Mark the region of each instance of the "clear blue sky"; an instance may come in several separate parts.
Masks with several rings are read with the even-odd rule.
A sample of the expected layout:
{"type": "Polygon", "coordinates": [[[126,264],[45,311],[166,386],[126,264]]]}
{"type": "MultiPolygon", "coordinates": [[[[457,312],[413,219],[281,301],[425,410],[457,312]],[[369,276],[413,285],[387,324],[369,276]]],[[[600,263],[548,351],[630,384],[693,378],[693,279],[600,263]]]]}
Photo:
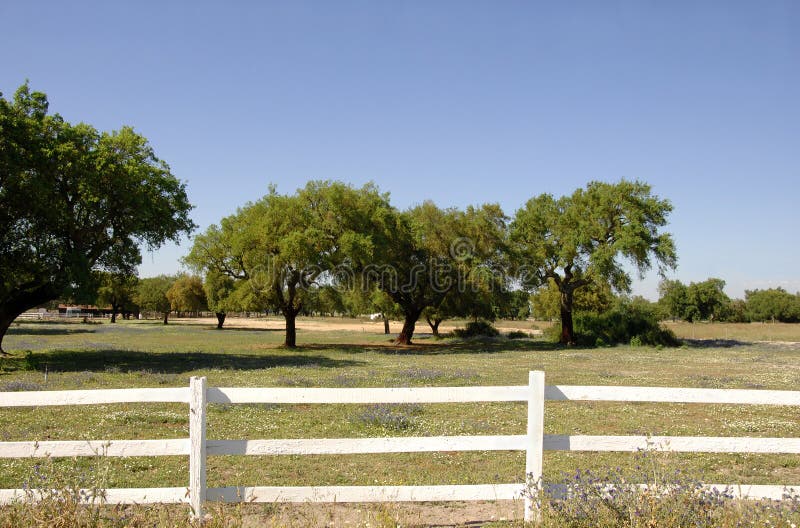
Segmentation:
{"type": "MultiPolygon", "coordinates": [[[[338,179],[358,185],[372,179],[402,208],[429,198],[444,206],[498,201],[510,215],[530,197],[540,193],[567,194],[591,180],[642,179],[675,205],[669,228],[676,240],[680,261],[675,277],[688,283],[714,276],[727,280],[729,296],[741,297],[745,289],[779,286],[800,291],[799,197],[800,161],[800,1],[647,2],[343,1],[313,2],[4,2],[0,4],[0,91],[9,96],[25,79],[49,96],[52,109],[71,121],[84,121],[106,131],[128,123],[149,138],[157,153],[187,185],[195,222],[204,228],[265,193],[270,182],[290,193],[310,179],[338,179]]],[[[144,255],[141,276],[176,271],[189,243],[144,255]]],[[[653,272],[634,291],[655,299],[657,279],[653,272]]]]}

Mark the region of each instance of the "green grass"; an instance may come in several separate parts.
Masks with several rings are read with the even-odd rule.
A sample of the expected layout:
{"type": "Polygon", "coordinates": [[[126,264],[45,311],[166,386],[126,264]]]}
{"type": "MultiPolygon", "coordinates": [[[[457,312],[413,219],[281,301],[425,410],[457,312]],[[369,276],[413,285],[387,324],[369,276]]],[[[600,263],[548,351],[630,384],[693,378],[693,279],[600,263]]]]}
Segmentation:
{"type": "MultiPolygon", "coordinates": [[[[502,385],[527,384],[528,370],[545,370],[547,384],[628,385],[796,390],[800,385],[800,345],[757,343],[740,328],[742,341],[699,342],[673,350],[625,346],[595,349],[562,348],[539,340],[435,340],[421,334],[413,347],[395,347],[385,335],[360,330],[298,331],[298,349],[282,349],[283,332],[264,329],[232,329],[220,331],[201,325],[128,321],[110,324],[23,323],[12,328],[3,345],[16,357],[0,361],[0,390],[41,388],[41,390],[187,386],[189,376],[207,375],[209,386],[260,387],[273,386],[358,387],[502,385]]],[[[210,405],[208,437],[216,439],[525,434],[526,409],[523,403],[478,403],[375,408],[365,405],[210,405]]],[[[508,482],[523,481],[524,457],[523,453],[479,452],[333,456],[211,457],[208,475],[209,485],[440,484],[508,482]]],[[[547,434],[629,434],[800,437],[798,411],[789,407],[581,402],[548,402],[544,425],[547,434]]],[[[175,438],[188,436],[188,410],[184,404],[122,404],[116,405],[0,409],[0,442],[17,440],[175,438]]],[[[757,455],[673,454],[674,463],[689,474],[707,482],[769,484],[800,484],[800,459],[795,455],[757,455]]],[[[186,486],[188,462],[185,457],[106,459],[109,487],[186,486]]],[[[544,466],[545,480],[555,480],[573,470],[633,465],[631,454],[546,452],[544,466]]],[[[21,488],[35,460],[0,460],[0,488],[21,488]]],[[[92,459],[54,460],[55,467],[79,467],[93,472],[98,462],[92,459]]]]}

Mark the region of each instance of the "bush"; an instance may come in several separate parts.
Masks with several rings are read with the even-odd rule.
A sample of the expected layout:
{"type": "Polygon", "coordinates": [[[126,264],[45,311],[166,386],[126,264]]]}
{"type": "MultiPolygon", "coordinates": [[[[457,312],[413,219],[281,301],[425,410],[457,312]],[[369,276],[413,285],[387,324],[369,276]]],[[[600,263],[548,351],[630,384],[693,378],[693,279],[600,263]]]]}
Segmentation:
{"type": "MultiPolygon", "coordinates": [[[[574,315],[574,328],[577,342],[582,345],[602,347],[629,343],[633,346],[666,346],[673,347],[682,344],[672,331],[661,327],[658,320],[658,316],[653,308],[643,303],[633,302],[624,299],[619,301],[608,311],[602,313],[580,312],[574,315]]],[[[561,324],[556,324],[544,331],[545,337],[551,341],[558,342],[561,336],[561,324]]]]}
{"type": "Polygon", "coordinates": [[[672,331],[662,328],[659,324],[657,315],[652,308],[643,304],[622,300],[615,305],[611,310],[600,314],[590,313],[579,313],[575,318],[575,331],[579,342],[585,344],[597,344],[601,339],[604,344],[612,344],[629,343],[633,346],[679,346],[679,341],[672,331]]]}
{"type": "Polygon", "coordinates": [[[475,322],[468,322],[465,329],[458,328],[454,330],[454,335],[461,338],[480,337],[495,337],[499,336],[499,332],[491,323],[484,321],[477,321],[475,322]]]}
{"type": "Polygon", "coordinates": [[[507,334],[507,338],[512,339],[524,339],[529,337],[531,336],[527,333],[522,331],[512,331],[507,334]]]}
{"type": "Polygon", "coordinates": [[[416,423],[416,416],[422,413],[421,406],[414,404],[374,404],[369,406],[351,418],[351,422],[362,425],[377,427],[385,430],[394,431],[404,431],[413,427],[416,423]]]}
{"type": "Polygon", "coordinates": [[[542,528],[566,527],[572,528],[621,527],[634,528],[670,528],[680,526],[707,528],[722,526],[781,526],[789,528],[800,522],[800,495],[787,491],[782,501],[744,501],[735,499],[733,488],[717,491],[706,487],[700,482],[670,467],[669,457],[647,450],[635,454],[636,469],[612,468],[603,471],[579,470],[571,474],[565,474],[562,480],[553,486],[546,485],[543,491],[532,490],[533,498],[542,505],[542,528]]]}
{"type": "Polygon", "coordinates": [[[7,392],[34,391],[40,391],[44,389],[40,384],[33,382],[16,380],[5,383],[2,387],[2,391],[7,392]]]}

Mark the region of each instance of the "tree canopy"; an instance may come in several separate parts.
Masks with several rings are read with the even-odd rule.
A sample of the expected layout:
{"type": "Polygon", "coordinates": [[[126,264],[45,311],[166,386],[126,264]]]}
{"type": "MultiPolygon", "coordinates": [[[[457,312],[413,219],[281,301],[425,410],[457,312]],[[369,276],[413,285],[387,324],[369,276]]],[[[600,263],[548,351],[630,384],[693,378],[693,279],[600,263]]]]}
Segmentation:
{"type": "Polygon", "coordinates": [[[672,235],[660,231],[672,209],[671,203],[652,194],[650,186],[644,183],[623,180],[617,183],[591,182],[583,189],[578,189],[571,195],[556,199],[551,194],[542,194],[531,199],[516,214],[511,226],[511,243],[517,259],[523,282],[528,288],[535,288],[552,279],[561,295],[560,312],[562,327],[561,342],[574,345],[575,339],[572,315],[575,290],[593,283],[606,283],[617,292],[630,291],[631,278],[624,265],[626,261],[634,266],[641,275],[655,264],[660,273],[675,267],[677,259],[672,235]]]}
{"type": "Polygon", "coordinates": [[[141,279],[138,284],[136,294],[134,298],[137,305],[143,310],[161,313],[163,316],[163,323],[168,325],[168,318],[172,308],[171,302],[167,295],[176,280],[175,276],[165,275],[159,275],[159,276],[141,279]]]}
{"type": "Polygon", "coordinates": [[[246,285],[247,293],[239,295],[243,304],[279,310],[284,316],[286,323],[285,347],[296,347],[296,315],[301,312],[308,287],[324,277],[329,277],[339,269],[352,269],[354,264],[371,260],[374,247],[369,231],[364,230],[390,213],[389,199],[370,184],[358,190],[340,182],[312,181],[293,195],[281,195],[273,188],[261,199],[245,206],[195,238],[193,247],[185,261],[195,269],[223,274],[246,285]]]}
{"type": "Polygon", "coordinates": [[[57,114],[49,114],[47,95],[33,91],[25,84],[18,89],[11,101],[0,96],[0,345],[9,325],[21,312],[60,297],[70,298],[90,288],[94,292],[93,270],[131,273],[140,262],[140,244],[152,250],[168,240],[177,241],[195,227],[188,215],[191,209],[183,183],[173,176],[167,164],[157,157],[146,139],[127,126],[112,132],[100,132],[88,124],[70,124],[57,114]]]}
{"type": "Polygon", "coordinates": [[[674,318],[679,318],[691,322],[701,320],[707,320],[711,321],[720,320],[729,310],[731,301],[724,291],[725,281],[718,278],[710,278],[704,281],[691,283],[687,286],[676,280],[665,280],[660,283],[659,288],[660,297],[659,303],[667,314],[674,318]]]}
{"type": "Polygon", "coordinates": [[[99,284],[95,301],[100,306],[110,306],[112,312],[111,323],[116,323],[116,314],[121,312],[126,316],[135,310],[135,306],[134,299],[138,282],[138,276],[124,273],[98,272],[98,280],[99,284]]]}
{"type": "Polygon", "coordinates": [[[393,216],[394,220],[373,229],[372,236],[376,242],[375,259],[365,276],[399,306],[403,313],[404,323],[397,340],[397,344],[410,344],[415,330],[415,325],[425,309],[437,310],[452,292],[464,293],[472,286],[481,270],[491,273],[497,270],[503,260],[507,218],[498,205],[488,204],[478,207],[469,206],[464,210],[439,208],[430,200],[393,216]]]}
{"type": "Polygon", "coordinates": [[[207,309],[208,305],[202,279],[193,275],[180,275],[174,282],[166,293],[166,296],[170,303],[171,309],[177,312],[197,312],[207,309]]]}
{"type": "Polygon", "coordinates": [[[791,294],[781,288],[770,288],[772,289],[745,291],[746,309],[746,314],[749,319],[753,321],[775,321],[791,323],[800,321],[800,293],[796,294],[791,294]]]}

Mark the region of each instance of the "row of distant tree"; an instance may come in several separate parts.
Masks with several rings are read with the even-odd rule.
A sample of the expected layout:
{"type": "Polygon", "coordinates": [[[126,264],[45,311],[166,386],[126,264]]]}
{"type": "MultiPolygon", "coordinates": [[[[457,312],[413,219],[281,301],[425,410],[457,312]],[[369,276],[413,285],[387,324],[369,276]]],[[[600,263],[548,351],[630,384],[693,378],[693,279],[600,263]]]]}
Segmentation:
{"type": "Polygon", "coordinates": [[[658,304],[662,317],[692,321],[704,320],[734,322],[753,322],[774,321],[790,323],[800,322],[800,292],[793,294],[781,288],[746,290],[744,299],[731,299],[724,292],[725,281],[718,278],[710,278],[705,281],[687,284],[676,280],[664,281],[659,286],[660,299],[658,304]]]}
{"type": "MultiPolygon", "coordinates": [[[[744,299],[731,299],[724,291],[725,281],[718,278],[710,278],[704,281],[685,284],[677,280],[663,280],[659,286],[659,299],[655,303],[642,298],[635,300],[639,305],[645,306],[660,320],[682,320],[690,322],[706,321],[717,322],[782,322],[789,323],[800,322],[800,292],[792,294],[781,288],[747,290],[744,299]]],[[[575,310],[579,312],[604,313],[614,306],[619,299],[606,284],[594,284],[577,292],[575,299],[575,310]]],[[[532,313],[538,318],[557,319],[559,311],[558,301],[559,293],[552,283],[537,290],[531,295],[532,313]]]]}
{"type": "MultiPolygon", "coordinates": [[[[233,291],[220,284],[220,275],[211,273],[204,278],[190,274],[168,275],[139,279],[135,276],[105,273],[97,273],[97,291],[90,301],[111,312],[111,323],[116,322],[117,315],[127,316],[143,312],[159,313],[166,325],[171,313],[193,316],[203,312],[214,311],[218,320],[218,328],[222,328],[228,312],[265,312],[264,307],[258,304],[236,303],[229,294],[233,291]]],[[[314,285],[309,286],[304,292],[304,301],[300,314],[306,316],[341,316],[358,317],[368,315],[379,315],[386,323],[386,333],[388,333],[388,320],[402,318],[402,309],[379,291],[360,292],[356,290],[344,290],[332,285],[314,285]]],[[[435,309],[428,309],[422,314],[437,335],[439,324],[445,319],[457,317],[469,317],[475,319],[524,319],[530,316],[529,294],[522,290],[511,291],[505,290],[479,298],[471,294],[468,299],[458,305],[442,305],[435,309]]]]}
{"type": "MultiPolygon", "coordinates": [[[[161,314],[166,325],[170,313],[192,315],[212,311],[217,314],[218,328],[222,328],[226,317],[226,310],[244,312],[263,312],[262,306],[242,304],[234,305],[231,298],[232,283],[221,285],[225,278],[212,273],[203,278],[189,274],[138,279],[134,276],[99,273],[97,277],[97,291],[94,301],[97,305],[111,309],[113,323],[118,314],[127,315],[143,311],[161,314]]],[[[641,299],[634,300],[663,320],[738,322],[800,322],[800,293],[792,294],[781,288],[745,291],[745,299],[731,299],[724,292],[725,281],[717,278],[710,278],[704,281],[685,284],[677,280],[663,280],[659,288],[660,298],[656,303],[641,299]]],[[[447,302],[424,310],[422,315],[434,334],[438,336],[440,323],[450,318],[468,318],[492,321],[496,319],[525,319],[529,318],[557,320],[560,314],[560,291],[551,281],[530,294],[524,290],[501,289],[491,292],[463,292],[448,297],[447,302]]],[[[389,333],[389,320],[403,318],[402,308],[379,290],[361,291],[317,284],[306,288],[301,315],[343,316],[356,317],[379,314],[385,325],[385,332],[389,333]]],[[[611,310],[621,298],[606,284],[583,288],[575,297],[575,312],[602,314],[611,310]]]]}

